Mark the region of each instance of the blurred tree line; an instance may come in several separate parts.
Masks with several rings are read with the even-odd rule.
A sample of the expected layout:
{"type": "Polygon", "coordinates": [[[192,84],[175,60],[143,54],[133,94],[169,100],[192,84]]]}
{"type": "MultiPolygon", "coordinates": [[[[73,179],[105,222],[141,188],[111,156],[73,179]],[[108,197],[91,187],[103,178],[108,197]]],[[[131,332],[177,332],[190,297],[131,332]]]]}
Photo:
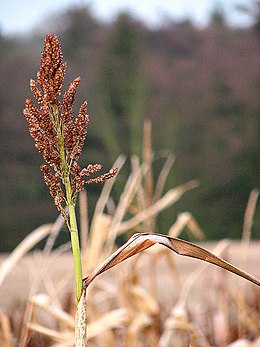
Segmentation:
{"type": "MultiPolygon", "coordinates": [[[[113,23],[99,22],[87,7],[79,7],[68,10],[45,23],[45,29],[27,36],[13,37],[0,36],[0,135],[1,139],[0,160],[0,187],[1,191],[0,228],[2,239],[0,251],[9,251],[22,240],[25,235],[41,224],[51,222],[56,218],[56,210],[45,186],[39,168],[41,160],[34,147],[22,115],[25,98],[32,98],[28,83],[30,78],[36,78],[44,36],[49,30],[59,36],[65,59],[68,63],[65,87],[79,74],[82,80],[76,100],[76,107],[87,98],[91,117],[85,149],[81,159],[82,165],[100,162],[109,169],[119,154],[142,154],[142,131],[144,119],[151,119],[153,128],[153,144],[155,153],[167,149],[176,155],[176,162],[167,182],[168,188],[194,178],[200,179],[200,188],[189,193],[173,208],[163,213],[159,221],[158,231],[165,232],[172,223],[179,211],[191,211],[210,240],[226,237],[239,238],[242,230],[243,216],[250,191],[259,185],[260,162],[259,157],[260,143],[259,84],[259,20],[254,26],[244,29],[233,29],[226,24],[224,14],[217,10],[212,14],[210,23],[203,29],[195,27],[189,19],[178,22],[170,19],[157,29],[149,28],[126,13],[120,13],[113,23]]],[[[92,186],[89,192],[91,210],[101,188],[92,186]]],[[[259,209],[256,214],[253,235],[259,238],[260,216],[259,209]]],[[[128,165],[117,178],[119,188],[128,172],[128,165]]],[[[121,193],[117,188],[115,199],[121,193]]],[[[160,166],[160,159],[155,165],[160,166]]]]}

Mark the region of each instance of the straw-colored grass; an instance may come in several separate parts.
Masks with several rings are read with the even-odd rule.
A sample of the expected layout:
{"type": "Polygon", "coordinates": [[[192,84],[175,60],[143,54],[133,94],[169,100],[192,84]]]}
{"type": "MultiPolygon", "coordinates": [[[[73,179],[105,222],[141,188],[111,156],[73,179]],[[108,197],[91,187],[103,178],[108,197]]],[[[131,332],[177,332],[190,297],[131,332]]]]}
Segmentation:
{"type": "MultiPolygon", "coordinates": [[[[260,291],[258,287],[205,263],[182,259],[166,248],[158,246],[153,247],[129,259],[92,282],[87,291],[86,303],[83,299],[83,317],[86,311],[84,307],[87,303],[88,339],[88,347],[120,346],[131,347],[188,347],[207,347],[212,346],[221,347],[260,346],[260,291]]],[[[30,268],[32,273],[27,298],[20,309],[18,304],[5,303],[6,310],[0,311],[0,345],[4,347],[47,346],[59,347],[64,346],[74,346],[75,304],[71,286],[72,272],[64,261],[68,245],[52,250],[53,242],[63,224],[60,218],[52,225],[43,226],[32,232],[0,265],[0,288],[11,279],[12,271],[23,264],[30,268]],[[47,237],[46,246],[42,252],[38,251],[28,257],[24,257],[37,242],[47,237]],[[50,269],[57,268],[53,279],[50,269]]],[[[110,203],[114,179],[105,183],[90,226],[86,222],[87,200],[86,193],[82,193],[80,201],[83,269],[86,275],[90,273],[101,263],[107,260],[118,247],[115,241],[119,235],[128,237],[137,232],[154,232],[156,228],[156,220],[159,213],[173,204],[189,190],[198,186],[196,180],[186,183],[163,194],[165,182],[174,159],[168,156],[157,180],[153,178],[152,163],[152,151],[146,138],[144,149],[144,162],[140,163],[136,157],[132,157],[132,171],[128,178],[119,201],[116,205],[110,203]],[[88,238],[86,234],[89,227],[88,238]]],[[[167,232],[167,236],[149,236],[149,240],[167,244],[174,241],[184,230],[195,238],[203,238],[203,233],[195,219],[189,212],[182,212],[167,232]]],[[[252,191],[245,215],[244,229],[241,244],[234,249],[239,250],[236,260],[246,270],[250,258],[250,233],[258,192],[252,191]]],[[[232,241],[223,241],[216,245],[212,253],[229,260],[232,254],[232,241]]],[[[142,234],[130,242],[130,246],[141,247],[147,244],[146,234],[142,234]]],[[[19,291],[19,283],[13,280],[10,286],[14,292],[19,291]]],[[[123,165],[124,158],[120,157],[115,164],[120,170],[123,165]]],[[[94,272],[86,281],[94,278],[104,270],[94,272]]],[[[5,300],[2,295],[1,300],[4,304],[5,300]]]]}

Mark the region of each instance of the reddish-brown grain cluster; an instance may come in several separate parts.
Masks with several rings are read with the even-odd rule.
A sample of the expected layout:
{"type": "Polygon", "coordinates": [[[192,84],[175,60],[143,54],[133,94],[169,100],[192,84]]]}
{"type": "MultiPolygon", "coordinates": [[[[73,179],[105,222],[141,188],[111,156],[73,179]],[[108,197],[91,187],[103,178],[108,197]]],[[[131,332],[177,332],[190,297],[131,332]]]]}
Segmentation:
{"type": "Polygon", "coordinates": [[[100,164],[90,165],[86,168],[81,169],[78,162],[86,137],[89,118],[86,113],[87,107],[86,101],[82,104],[76,117],[73,114],[73,107],[76,91],[80,81],[79,77],[74,80],[62,97],[62,102],[59,101],[66,68],[58,38],[52,34],[48,34],[45,38],[43,51],[40,63],[40,70],[37,75],[37,81],[31,80],[30,83],[31,90],[40,107],[36,107],[31,100],[27,99],[25,108],[23,112],[29,126],[29,130],[32,137],[35,141],[35,146],[42,155],[47,164],[41,166],[44,176],[45,182],[49,188],[50,192],[59,211],[65,216],[63,205],[64,202],[69,203],[69,200],[75,203],[78,192],[82,190],[85,184],[103,182],[107,179],[112,177],[116,174],[117,170],[115,167],[108,172],[95,178],[84,179],[101,170],[102,166],[100,164]],[[68,196],[68,190],[64,191],[60,182],[67,183],[69,179],[70,189],[70,196],[68,196]]]}

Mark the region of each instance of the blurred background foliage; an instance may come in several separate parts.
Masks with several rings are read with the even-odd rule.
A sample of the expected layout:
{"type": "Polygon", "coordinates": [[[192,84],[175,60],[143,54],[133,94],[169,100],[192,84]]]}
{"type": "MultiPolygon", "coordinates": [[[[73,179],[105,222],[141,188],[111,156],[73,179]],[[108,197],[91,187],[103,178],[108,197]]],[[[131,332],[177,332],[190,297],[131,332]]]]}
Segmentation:
{"type": "MultiPolygon", "coordinates": [[[[209,238],[240,238],[246,204],[250,191],[259,185],[260,162],[259,65],[259,12],[251,13],[255,20],[251,27],[234,29],[227,25],[224,13],[218,8],[212,11],[210,23],[205,28],[198,28],[189,20],[178,21],[168,20],[158,28],[151,28],[126,13],[120,13],[113,22],[102,22],[95,17],[87,6],[72,8],[47,20],[43,27],[25,36],[7,37],[0,34],[0,135],[1,139],[0,156],[0,188],[1,192],[0,229],[2,237],[0,251],[10,251],[32,230],[43,223],[52,222],[58,215],[43,180],[39,167],[41,160],[35,149],[22,114],[25,98],[31,98],[28,80],[36,77],[45,34],[51,31],[59,36],[65,59],[68,63],[65,89],[75,76],[81,75],[81,83],[76,100],[75,109],[87,98],[89,105],[88,111],[91,117],[86,144],[81,160],[82,165],[99,162],[109,169],[120,153],[142,157],[143,123],[146,118],[151,120],[153,128],[153,146],[157,159],[155,169],[159,170],[161,153],[172,152],[177,158],[167,183],[168,188],[194,178],[199,179],[201,187],[188,193],[174,207],[162,213],[159,219],[158,232],[166,232],[180,211],[191,211],[209,238]]],[[[129,162],[118,176],[117,189],[114,193],[116,201],[120,193],[120,185],[128,174],[129,162]]],[[[90,214],[101,187],[89,187],[90,214]]],[[[253,237],[259,237],[260,215],[258,208],[253,229],[253,237]]]]}

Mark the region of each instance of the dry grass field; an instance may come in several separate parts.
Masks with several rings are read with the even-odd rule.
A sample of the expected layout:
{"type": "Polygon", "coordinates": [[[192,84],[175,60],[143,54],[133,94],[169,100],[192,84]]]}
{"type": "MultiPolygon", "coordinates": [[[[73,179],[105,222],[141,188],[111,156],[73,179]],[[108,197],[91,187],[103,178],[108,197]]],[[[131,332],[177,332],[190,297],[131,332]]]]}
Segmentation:
{"type": "MultiPolygon", "coordinates": [[[[119,264],[97,277],[87,289],[87,317],[88,347],[260,347],[260,288],[235,275],[208,263],[178,255],[166,247],[157,244],[119,264]]],[[[65,244],[54,250],[53,245],[65,221],[60,216],[55,223],[41,226],[35,230],[9,255],[2,255],[0,266],[0,347],[64,347],[74,346],[75,313],[76,309],[73,274],[73,260],[69,244],[65,244]],[[46,240],[43,251],[29,252],[42,239],[46,240]]],[[[117,204],[111,204],[110,193],[115,180],[106,181],[98,201],[90,224],[87,218],[87,200],[84,191],[80,196],[80,215],[81,249],[84,276],[88,275],[102,263],[118,248],[116,241],[123,234],[127,240],[134,232],[154,232],[158,214],[178,201],[184,193],[198,186],[196,181],[187,182],[164,193],[164,184],[174,159],[168,156],[156,181],[151,182],[152,162],[140,163],[137,157],[132,157],[132,171],[127,180],[117,204]]],[[[260,242],[250,242],[250,234],[258,192],[252,191],[246,210],[241,242],[224,240],[216,243],[193,241],[260,279],[259,255],[260,242]]],[[[202,240],[203,233],[193,216],[187,212],[182,212],[177,218],[167,232],[167,237],[176,241],[176,237],[181,238],[183,230],[192,240],[202,240]]],[[[114,165],[120,169],[125,161],[122,157],[114,165]]]]}
{"type": "MultiPolygon", "coordinates": [[[[176,255],[160,246],[155,246],[142,254],[137,255],[98,277],[89,288],[87,297],[89,318],[89,346],[181,346],[259,346],[260,326],[260,289],[244,280],[212,265],[196,260],[176,255]]],[[[64,343],[67,339],[71,342],[72,328],[66,320],[73,320],[74,308],[73,295],[73,264],[72,255],[67,251],[63,254],[53,252],[47,256],[38,250],[19,260],[2,283],[0,304],[2,329],[1,334],[3,346],[9,346],[3,338],[3,330],[5,318],[9,317],[10,326],[21,324],[22,319],[31,311],[27,341],[23,346],[61,346],[74,345],[64,343]]],[[[211,242],[199,244],[209,250],[215,250],[235,265],[246,266],[247,271],[259,278],[260,274],[259,260],[260,242],[250,242],[246,263],[241,250],[241,242],[224,240],[217,244],[211,242]]],[[[21,340],[13,338],[11,346],[22,345],[21,340]]],[[[1,255],[1,265],[6,258],[6,255],[1,255]]],[[[18,334],[20,326],[14,330],[18,334]]]]}
{"type": "MultiPolygon", "coordinates": [[[[0,307],[3,309],[11,309],[15,304],[24,303],[33,292],[32,284],[35,280],[36,275],[47,273],[52,283],[59,282],[64,278],[68,279],[65,291],[72,290],[74,285],[73,278],[73,259],[70,251],[57,257],[50,255],[44,258],[40,251],[36,251],[21,259],[15,266],[1,286],[0,307]]],[[[160,294],[160,299],[165,303],[174,303],[176,300],[177,287],[187,279],[194,271],[202,265],[200,261],[176,255],[169,251],[167,251],[172,262],[176,267],[176,273],[172,274],[167,260],[164,256],[160,256],[156,264],[156,284],[157,290],[160,294]],[[178,280],[176,283],[176,276],[178,273],[178,280]]],[[[224,271],[212,265],[206,265],[207,267],[193,286],[192,292],[190,293],[189,300],[196,298],[203,299],[202,291],[204,283],[211,282],[212,286],[220,281],[223,276],[225,277],[224,271]]],[[[247,265],[247,271],[260,279],[260,241],[255,241],[250,243],[247,265]]],[[[97,281],[106,281],[111,285],[117,286],[121,276],[117,275],[127,270],[130,260],[118,266],[121,268],[112,269],[108,272],[101,275],[97,281]]],[[[230,241],[226,240],[227,246],[228,259],[235,265],[241,265],[241,243],[238,241],[230,241]]],[[[148,258],[146,264],[142,264],[138,270],[141,274],[143,283],[147,286],[149,281],[148,270],[151,265],[148,258]]],[[[245,286],[252,289],[254,286],[239,278],[232,274],[228,274],[225,280],[233,282],[238,286],[245,286]]],[[[203,247],[209,250],[213,250],[217,244],[216,242],[198,243],[203,247]]],[[[47,292],[42,282],[37,288],[37,292],[47,292]]],[[[0,266],[8,255],[2,254],[0,257],[0,266]]],[[[211,293],[204,289],[206,295],[211,293]]],[[[260,299],[260,289],[255,288],[259,293],[260,299]]],[[[159,250],[161,246],[154,246],[159,250]]]]}

